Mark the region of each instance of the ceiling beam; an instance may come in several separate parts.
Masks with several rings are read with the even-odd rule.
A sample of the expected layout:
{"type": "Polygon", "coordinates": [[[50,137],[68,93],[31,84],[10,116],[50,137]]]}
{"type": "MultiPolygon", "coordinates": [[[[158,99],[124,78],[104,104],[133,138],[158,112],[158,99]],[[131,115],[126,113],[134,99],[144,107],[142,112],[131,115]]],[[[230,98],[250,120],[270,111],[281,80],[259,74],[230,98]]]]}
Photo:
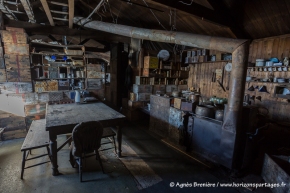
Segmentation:
{"type": "Polygon", "coordinates": [[[72,30],[73,25],[74,11],[74,0],[68,0],[69,8],[68,6],[69,12],[69,28],[71,28],[72,30]]]}
{"type": "Polygon", "coordinates": [[[32,8],[30,4],[29,0],[20,0],[22,5],[23,5],[23,7],[28,17],[30,22],[33,23],[35,23],[36,22],[32,8]]]}
{"type": "Polygon", "coordinates": [[[5,19],[4,22],[5,26],[11,27],[15,27],[24,28],[27,33],[42,35],[47,35],[54,34],[52,35],[73,36],[81,36],[82,39],[90,38],[98,40],[101,40],[109,42],[119,42],[130,43],[130,38],[125,36],[117,35],[96,30],[83,30],[71,29],[63,27],[52,26],[48,25],[42,25],[34,23],[30,23],[26,22],[18,21],[7,19],[5,19]]]}
{"type": "Polygon", "coordinates": [[[90,38],[86,38],[88,39],[85,39],[78,44],[79,45],[83,45],[90,40],[90,38]]]}
{"type": "Polygon", "coordinates": [[[218,15],[216,11],[205,7],[199,4],[192,2],[191,5],[187,5],[183,4],[178,1],[158,0],[151,0],[151,2],[155,2],[161,4],[161,5],[170,7],[174,9],[175,8],[178,10],[188,13],[201,19],[202,20],[206,20],[206,21],[214,23],[221,26],[230,27],[234,26],[234,23],[232,23],[226,18],[224,18],[219,15],[218,15]]]}
{"type": "Polygon", "coordinates": [[[50,11],[48,4],[46,0],[40,0],[42,4],[43,7],[48,19],[51,26],[54,26],[55,25],[50,11]]]}

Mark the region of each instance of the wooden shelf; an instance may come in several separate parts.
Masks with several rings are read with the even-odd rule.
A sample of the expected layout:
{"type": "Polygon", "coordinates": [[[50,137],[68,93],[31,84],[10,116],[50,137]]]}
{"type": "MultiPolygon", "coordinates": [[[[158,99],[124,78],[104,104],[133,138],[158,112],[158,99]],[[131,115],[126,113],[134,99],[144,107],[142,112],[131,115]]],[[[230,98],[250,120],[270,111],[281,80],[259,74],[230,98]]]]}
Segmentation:
{"type": "Polygon", "coordinates": [[[187,65],[192,64],[197,64],[206,63],[210,63],[223,62],[232,62],[232,60],[220,60],[218,61],[210,61],[202,62],[188,63],[183,63],[185,64],[189,64],[187,65]]]}
{"type": "Polygon", "coordinates": [[[81,55],[71,55],[63,53],[32,53],[32,52],[29,54],[38,55],[43,55],[48,56],[52,55],[59,56],[64,56],[77,57],[82,58],[85,56],[81,55]]]}
{"type": "Polygon", "coordinates": [[[37,81],[42,80],[57,80],[70,79],[87,79],[85,78],[36,78],[32,80],[39,80],[37,81]]]}
{"type": "Polygon", "coordinates": [[[35,42],[31,41],[32,44],[36,44],[46,46],[58,47],[63,48],[82,48],[85,46],[81,45],[63,45],[53,44],[42,42],[35,42]]]}

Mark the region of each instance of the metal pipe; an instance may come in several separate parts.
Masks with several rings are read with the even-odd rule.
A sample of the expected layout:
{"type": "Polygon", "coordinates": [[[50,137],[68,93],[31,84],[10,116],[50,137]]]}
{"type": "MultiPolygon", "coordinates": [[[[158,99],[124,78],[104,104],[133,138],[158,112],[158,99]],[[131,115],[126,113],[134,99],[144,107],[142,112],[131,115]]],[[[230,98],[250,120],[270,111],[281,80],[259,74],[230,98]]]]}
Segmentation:
{"type": "Polygon", "coordinates": [[[93,21],[87,22],[86,18],[80,17],[74,17],[74,23],[89,28],[116,34],[134,38],[147,40],[154,41],[177,44],[186,46],[203,48],[208,49],[212,49],[231,53],[242,44],[248,40],[242,39],[236,39],[217,37],[202,35],[193,34],[180,32],[159,30],[146,29],[116,24],[111,23],[107,23],[99,21],[93,21]]]}

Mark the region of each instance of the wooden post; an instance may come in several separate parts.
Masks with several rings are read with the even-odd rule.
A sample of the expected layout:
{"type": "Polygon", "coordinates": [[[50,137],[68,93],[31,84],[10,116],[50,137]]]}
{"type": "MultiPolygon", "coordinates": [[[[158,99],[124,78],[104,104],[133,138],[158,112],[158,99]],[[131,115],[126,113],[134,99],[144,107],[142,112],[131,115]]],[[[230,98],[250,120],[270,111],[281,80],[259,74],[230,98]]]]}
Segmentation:
{"type": "Polygon", "coordinates": [[[0,30],[4,30],[4,22],[3,15],[2,11],[0,11],[0,30]]]}

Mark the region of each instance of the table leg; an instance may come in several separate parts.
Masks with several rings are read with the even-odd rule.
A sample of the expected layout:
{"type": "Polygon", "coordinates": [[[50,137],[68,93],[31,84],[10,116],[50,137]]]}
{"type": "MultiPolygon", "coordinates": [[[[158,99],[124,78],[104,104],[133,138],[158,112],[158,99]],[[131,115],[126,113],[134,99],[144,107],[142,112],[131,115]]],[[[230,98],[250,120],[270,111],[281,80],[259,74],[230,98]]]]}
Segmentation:
{"type": "Polygon", "coordinates": [[[57,135],[50,133],[49,132],[50,142],[50,153],[52,165],[52,175],[55,176],[59,175],[58,167],[57,162],[57,143],[56,138],[57,140],[57,135]]]}
{"type": "Polygon", "coordinates": [[[122,157],[121,156],[122,148],[121,150],[122,142],[122,127],[121,126],[117,126],[117,136],[118,150],[117,148],[118,157],[122,157]]]}

